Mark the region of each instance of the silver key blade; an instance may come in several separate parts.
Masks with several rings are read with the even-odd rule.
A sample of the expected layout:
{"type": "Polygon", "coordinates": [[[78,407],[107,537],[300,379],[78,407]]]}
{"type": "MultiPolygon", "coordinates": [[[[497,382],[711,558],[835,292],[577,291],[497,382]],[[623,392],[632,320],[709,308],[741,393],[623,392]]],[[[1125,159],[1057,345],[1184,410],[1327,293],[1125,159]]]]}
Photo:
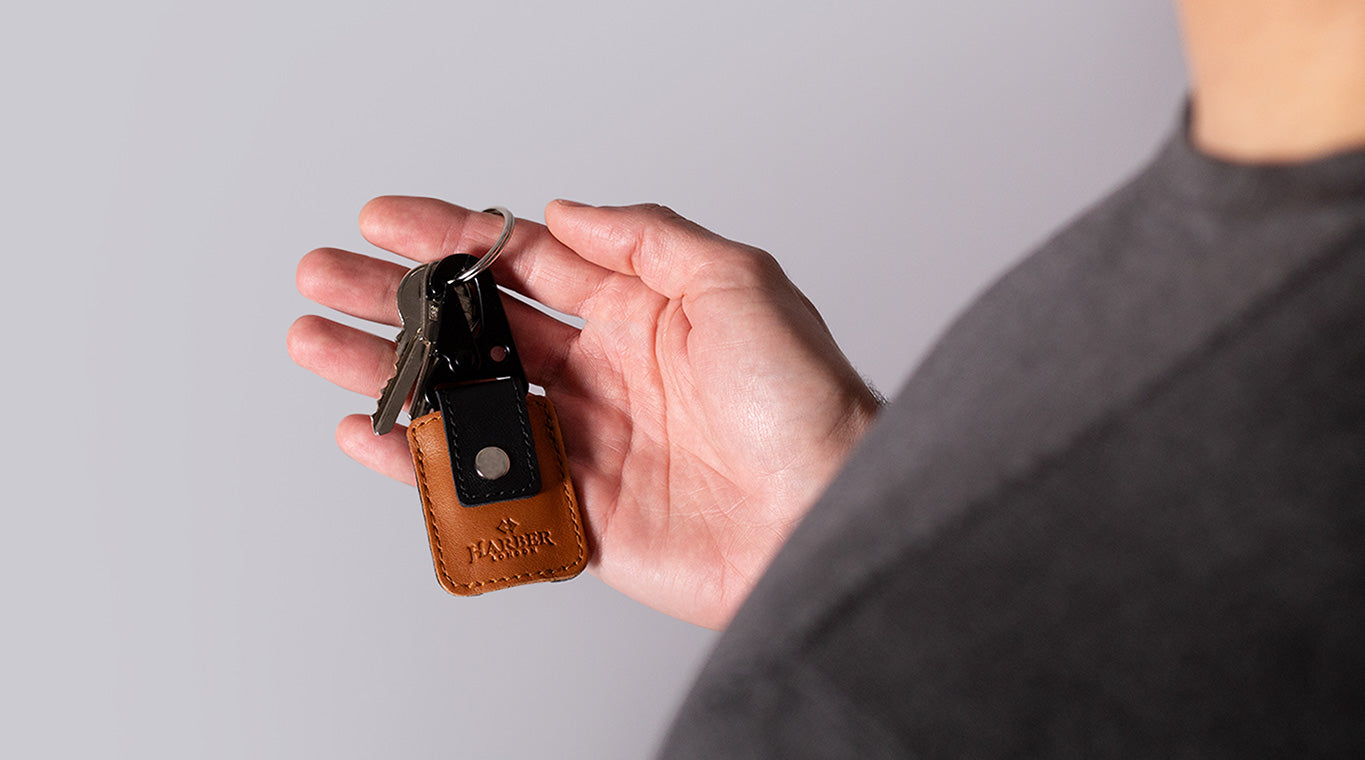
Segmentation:
{"type": "Polygon", "coordinates": [[[415,420],[429,412],[426,400],[425,389],[435,358],[435,351],[434,344],[424,339],[420,339],[415,342],[414,351],[420,354],[414,358],[414,363],[419,367],[413,386],[410,410],[410,418],[415,420]]]}
{"type": "Polygon", "coordinates": [[[455,295],[465,319],[466,324],[471,334],[476,336],[479,334],[480,316],[475,303],[479,297],[477,281],[470,281],[457,284],[451,288],[455,295]]]}
{"type": "Polygon", "coordinates": [[[426,264],[415,268],[408,272],[400,282],[397,293],[397,304],[403,327],[397,339],[395,369],[394,374],[386,384],[380,395],[376,410],[372,417],[372,428],[377,435],[383,435],[392,430],[405,400],[422,366],[413,364],[417,354],[427,355],[428,351],[418,351],[427,310],[426,297],[427,280],[431,264],[426,264]]]}
{"type": "Polygon", "coordinates": [[[426,344],[418,339],[407,342],[404,353],[398,357],[395,375],[390,379],[382,391],[376,411],[372,416],[372,424],[375,434],[382,435],[392,430],[396,422],[397,417],[419,371],[420,365],[414,360],[426,344]]]}
{"type": "Polygon", "coordinates": [[[403,331],[410,334],[421,324],[425,316],[425,304],[428,281],[432,263],[427,263],[411,269],[400,281],[396,295],[396,300],[403,331]]]}
{"type": "Polygon", "coordinates": [[[434,300],[426,300],[422,308],[422,319],[418,327],[416,340],[425,346],[421,349],[423,353],[420,359],[420,368],[412,389],[412,400],[409,412],[413,420],[425,415],[429,410],[427,405],[425,391],[432,367],[436,359],[435,343],[439,336],[441,324],[441,307],[434,300]]]}

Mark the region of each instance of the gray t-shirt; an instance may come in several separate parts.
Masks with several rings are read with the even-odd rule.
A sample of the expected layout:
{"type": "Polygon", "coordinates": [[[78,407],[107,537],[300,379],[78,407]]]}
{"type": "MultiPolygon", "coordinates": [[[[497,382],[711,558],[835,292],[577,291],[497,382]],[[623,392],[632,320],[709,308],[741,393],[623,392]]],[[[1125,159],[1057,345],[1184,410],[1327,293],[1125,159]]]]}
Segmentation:
{"type": "Polygon", "coordinates": [[[1182,128],[1142,174],[1072,223],[987,291],[944,336],[786,545],[720,641],[665,742],[663,758],[1172,757],[1365,756],[1365,150],[1294,166],[1237,166],[1205,158],[1187,145],[1182,128]]]}

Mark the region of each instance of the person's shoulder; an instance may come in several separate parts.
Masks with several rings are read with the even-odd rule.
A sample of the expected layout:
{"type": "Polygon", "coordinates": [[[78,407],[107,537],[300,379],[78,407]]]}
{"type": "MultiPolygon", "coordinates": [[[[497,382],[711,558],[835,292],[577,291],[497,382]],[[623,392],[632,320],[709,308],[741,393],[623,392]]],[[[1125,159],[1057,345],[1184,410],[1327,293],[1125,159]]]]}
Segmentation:
{"type": "MultiPolygon", "coordinates": [[[[1236,722],[1249,732],[1285,728],[1273,721],[1260,728],[1219,706],[1236,678],[1270,678],[1271,661],[1248,661],[1225,644],[1233,640],[1279,641],[1274,656],[1293,658],[1353,629],[1350,615],[1330,625],[1320,615],[1361,567],[1359,528],[1346,511],[1365,491],[1365,342],[1365,172],[1357,153],[1292,167],[1234,166],[1198,156],[1177,134],[1147,169],[1072,223],[984,294],[943,337],[776,559],[719,645],[673,733],[679,747],[760,736],[781,713],[836,734],[859,730],[885,748],[911,744],[1024,750],[1043,725],[1061,745],[1077,746],[1099,726],[1119,725],[1213,741],[1215,727],[1189,715],[1236,722]]],[[[1295,696],[1298,717],[1324,718],[1309,708],[1324,695],[1311,689],[1295,696]]],[[[1278,697],[1274,689],[1247,691],[1246,704],[1268,706],[1278,697]]],[[[795,729],[775,728],[799,747],[824,747],[795,729]]],[[[1300,673],[1306,684],[1325,673],[1308,668],[1300,673]]]]}

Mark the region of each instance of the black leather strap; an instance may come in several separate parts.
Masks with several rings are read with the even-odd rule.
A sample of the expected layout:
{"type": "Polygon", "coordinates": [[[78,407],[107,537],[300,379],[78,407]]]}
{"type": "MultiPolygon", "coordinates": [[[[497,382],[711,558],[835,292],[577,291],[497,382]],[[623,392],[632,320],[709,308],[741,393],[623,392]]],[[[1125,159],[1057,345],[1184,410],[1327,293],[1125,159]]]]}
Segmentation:
{"type": "Polygon", "coordinates": [[[525,387],[515,378],[437,387],[434,392],[443,419],[458,499],[463,506],[469,507],[534,496],[541,488],[539,469],[525,398],[525,387]],[[478,453],[490,447],[500,449],[510,459],[510,468],[504,475],[490,480],[480,475],[475,463],[478,453]]]}

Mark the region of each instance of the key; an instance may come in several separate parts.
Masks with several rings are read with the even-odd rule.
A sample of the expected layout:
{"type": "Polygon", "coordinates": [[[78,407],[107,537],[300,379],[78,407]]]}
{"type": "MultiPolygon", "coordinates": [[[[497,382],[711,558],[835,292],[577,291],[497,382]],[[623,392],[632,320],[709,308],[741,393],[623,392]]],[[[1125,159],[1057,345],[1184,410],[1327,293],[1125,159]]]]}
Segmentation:
{"type": "Polygon", "coordinates": [[[425,395],[433,367],[438,358],[438,353],[435,349],[435,343],[439,336],[442,317],[442,302],[431,297],[430,290],[424,291],[420,342],[420,355],[416,360],[418,367],[412,388],[412,399],[410,407],[410,418],[415,420],[431,411],[425,395]]]}
{"type": "Polygon", "coordinates": [[[450,320],[457,323],[445,326],[450,330],[468,335],[477,329],[479,291],[475,281],[463,282],[450,276],[465,267],[468,256],[452,256],[432,264],[432,268],[427,275],[427,288],[426,319],[421,333],[426,345],[418,348],[422,352],[419,362],[420,367],[413,388],[410,416],[415,420],[433,411],[427,392],[439,363],[454,361],[458,363],[461,359],[443,353],[438,343],[442,333],[444,320],[450,320]],[[453,303],[458,305],[460,309],[446,308],[453,303]]]}
{"type": "Polygon", "coordinates": [[[375,434],[382,435],[393,429],[403,404],[425,365],[430,364],[431,350],[430,338],[425,335],[433,323],[439,323],[439,313],[431,320],[427,291],[427,281],[431,264],[416,267],[407,273],[400,282],[397,293],[397,301],[402,327],[397,339],[394,374],[386,384],[379,398],[377,408],[372,417],[372,424],[375,434]]]}
{"type": "Polygon", "coordinates": [[[479,317],[477,305],[480,295],[477,282],[473,280],[453,285],[452,289],[465,318],[465,323],[468,327],[471,334],[476,337],[479,333],[479,317]]]}

